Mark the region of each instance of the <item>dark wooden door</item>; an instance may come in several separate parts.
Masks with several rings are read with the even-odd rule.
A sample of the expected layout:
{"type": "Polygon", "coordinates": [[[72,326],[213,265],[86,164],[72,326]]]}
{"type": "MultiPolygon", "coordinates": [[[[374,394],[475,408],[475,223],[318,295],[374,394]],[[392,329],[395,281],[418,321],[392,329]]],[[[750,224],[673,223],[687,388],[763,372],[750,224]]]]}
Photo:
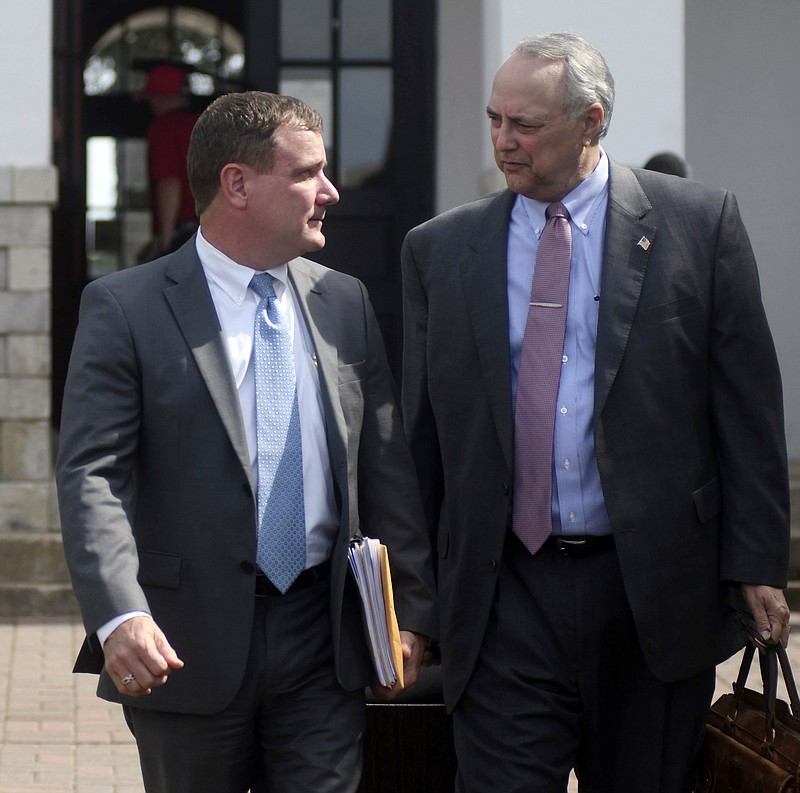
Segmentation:
{"type": "MultiPolygon", "coordinates": [[[[373,300],[394,370],[398,374],[401,350],[400,246],[407,230],[432,215],[434,188],[435,77],[435,3],[430,0],[212,0],[159,4],[138,0],[54,0],[55,42],[54,105],[56,109],[54,160],[60,175],[60,202],[53,215],[53,415],[57,424],[81,290],[98,273],[88,247],[96,243],[98,234],[105,234],[104,245],[118,245],[119,223],[93,224],[87,220],[87,139],[103,136],[117,142],[117,151],[134,150],[144,134],[143,107],[132,102],[127,71],[135,59],[125,46],[131,37],[124,29],[125,21],[144,12],[165,13],[164,38],[176,37],[172,20],[189,8],[216,16],[222,24],[234,26],[244,40],[244,70],[236,80],[216,82],[214,90],[254,89],[292,93],[323,112],[331,175],[341,194],[341,202],[331,210],[324,226],[328,245],[314,257],[322,263],[363,279],[373,300]],[[123,90],[104,96],[86,95],[83,75],[94,47],[116,31],[120,43],[114,54],[123,90]]],[[[123,256],[110,259],[112,266],[128,266],[123,256]]]]}
{"type": "Polygon", "coordinates": [[[363,280],[377,312],[392,367],[398,375],[401,350],[401,292],[399,257],[403,237],[410,228],[431,216],[434,206],[435,70],[435,3],[430,0],[279,0],[269,3],[253,0],[246,4],[244,26],[247,43],[249,81],[260,88],[295,95],[317,108],[323,115],[330,176],[342,195],[339,204],[329,210],[325,223],[326,247],[310,257],[363,280]]]}

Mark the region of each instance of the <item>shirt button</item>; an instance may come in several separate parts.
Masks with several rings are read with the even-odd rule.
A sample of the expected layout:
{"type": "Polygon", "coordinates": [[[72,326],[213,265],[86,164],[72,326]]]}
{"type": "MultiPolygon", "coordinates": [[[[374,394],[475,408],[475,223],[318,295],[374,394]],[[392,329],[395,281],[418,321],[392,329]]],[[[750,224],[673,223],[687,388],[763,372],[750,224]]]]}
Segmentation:
{"type": "Polygon", "coordinates": [[[569,360],[567,355],[565,354],[566,355],[562,355],[562,362],[565,363],[569,360]]]}
{"type": "Polygon", "coordinates": [[[568,410],[566,406],[564,405],[562,405],[560,409],[560,413],[565,416],[568,412],[568,410]]]}
{"type": "Polygon", "coordinates": [[[576,513],[574,512],[570,512],[569,515],[569,520],[574,523],[576,520],[576,513]]]}
{"type": "Polygon", "coordinates": [[[588,227],[586,223],[582,223],[580,226],[582,230],[586,230],[588,227]]]}
{"type": "Polygon", "coordinates": [[[565,459],[563,462],[563,467],[566,469],[570,469],[571,467],[571,462],[569,459],[565,459]]]}

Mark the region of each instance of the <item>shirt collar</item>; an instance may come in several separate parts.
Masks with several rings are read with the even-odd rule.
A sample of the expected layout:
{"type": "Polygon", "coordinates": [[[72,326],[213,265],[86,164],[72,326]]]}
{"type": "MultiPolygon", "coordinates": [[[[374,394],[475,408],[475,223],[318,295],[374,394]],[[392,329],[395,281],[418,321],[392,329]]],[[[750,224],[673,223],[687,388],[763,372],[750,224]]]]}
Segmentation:
{"type": "MultiPolygon", "coordinates": [[[[197,234],[196,247],[202,265],[207,278],[213,282],[239,306],[244,300],[251,280],[258,271],[245,265],[239,264],[211,244],[203,235],[201,228],[197,234]]],[[[282,286],[276,285],[276,292],[279,296],[285,287],[288,279],[288,265],[285,263],[269,270],[269,274],[273,276],[282,286]]]]}
{"type": "MultiPolygon", "coordinates": [[[[598,217],[598,211],[607,195],[609,175],[608,157],[600,146],[600,158],[593,172],[561,200],[568,211],[574,227],[585,235],[589,234],[592,225],[598,217]]],[[[531,226],[537,230],[537,235],[541,235],[546,221],[545,211],[550,202],[538,201],[519,195],[516,203],[523,207],[531,226]]]]}

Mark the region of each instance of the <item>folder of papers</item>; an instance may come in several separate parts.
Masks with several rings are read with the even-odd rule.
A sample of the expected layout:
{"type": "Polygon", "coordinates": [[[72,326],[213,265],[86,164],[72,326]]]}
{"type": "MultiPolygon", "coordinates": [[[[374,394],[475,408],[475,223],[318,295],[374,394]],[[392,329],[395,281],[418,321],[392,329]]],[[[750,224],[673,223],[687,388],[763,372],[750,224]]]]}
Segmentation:
{"type": "Polygon", "coordinates": [[[387,548],[374,538],[364,537],[351,540],[349,548],[349,564],[360,594],[367,639],[372,655],[378,681],[381,685],[391,687],[398,683],[403,689],[403,658],[398,625],[394,607],[393,593],[387,548]]]}

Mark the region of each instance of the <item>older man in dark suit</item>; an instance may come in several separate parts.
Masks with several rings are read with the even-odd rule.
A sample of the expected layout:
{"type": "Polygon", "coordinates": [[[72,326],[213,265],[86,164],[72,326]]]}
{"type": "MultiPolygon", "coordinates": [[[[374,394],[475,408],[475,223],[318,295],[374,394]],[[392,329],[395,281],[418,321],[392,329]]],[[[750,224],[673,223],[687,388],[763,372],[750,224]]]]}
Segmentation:
{"type": "Polygon", "coordinates": [[[88,635],[76,671],[101,671],[98,695],[121,703],[137,742],[148,793],[246,792],[260,767],[264,792],[353,793],[359,784],[365,686],[374,679],[354,583],[348,575],[347,543],[362,532],[380,537],[389,547],[408,683],[413,684],[427,636],[436,630],[433,573],[413,465],[404,439],[380,332],[362,283],[300,257],[323,246],[322,219],[339,194],[326,176],[319,114],[295,99],[257,92],[222,96],[198,120],[189,150],[189,173],[202,225],[198,235],[173,255],[97,281],[86,288],[66,388],[57,475],[65,550],[88,635]]]}
{"type": "Polygon", "coordinates": [[[437,539],[443,674],[447,704],[453,710],[459,766],[457,793],[561,793],[574,766],[583,791],[595,793],[685,793],[692,788],[692,767],[714,685],[714,666],[746,641],[738,619],[745,614],[768,641],[786,641],[789,613],[784,597],[788,551],[788,493],[780,375],[762,304],[754,256],[732,194],[687,180],[626,168],[610,160],[600,146],[613,110],[614,82],[600,53],[580,37],[556,33],[522,43],[497,73],[487,109],[497,163],[510,189],[457,208],[409,232],[404,248],[405,330],[403,408],[432,534],[437,539]]]}

